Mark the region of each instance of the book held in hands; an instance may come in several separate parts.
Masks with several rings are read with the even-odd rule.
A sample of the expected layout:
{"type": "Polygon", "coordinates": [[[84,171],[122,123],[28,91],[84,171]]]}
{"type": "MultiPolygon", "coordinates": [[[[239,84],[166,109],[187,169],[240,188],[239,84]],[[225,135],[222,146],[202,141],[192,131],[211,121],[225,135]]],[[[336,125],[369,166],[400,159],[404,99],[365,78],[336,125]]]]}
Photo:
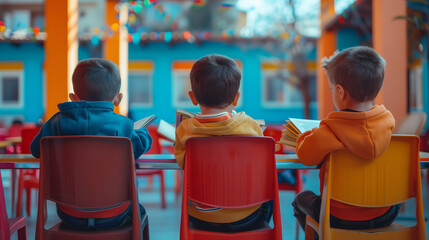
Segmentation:
{"type": "Polygon", "coordinates": [[[279,143],[290,146],[295,147],[296,147],[296,144],[297,136],[305,132],[313,129],[319,127],[321,121],[319,120],[300,119],[294,118],[289,118],[289,120],[286,120],[286,124],[282,125],[286,128],[282,130],[282,136],[279,142],[279,143]]]}
{"type": "Polygon", "coordinates": [[[134,129],[144,128],[148,126],[152,123],[157,119],[157,116],[153,115],[149,115],[151,116],[146,117],[135,122],[134,123],[134,129]]]}

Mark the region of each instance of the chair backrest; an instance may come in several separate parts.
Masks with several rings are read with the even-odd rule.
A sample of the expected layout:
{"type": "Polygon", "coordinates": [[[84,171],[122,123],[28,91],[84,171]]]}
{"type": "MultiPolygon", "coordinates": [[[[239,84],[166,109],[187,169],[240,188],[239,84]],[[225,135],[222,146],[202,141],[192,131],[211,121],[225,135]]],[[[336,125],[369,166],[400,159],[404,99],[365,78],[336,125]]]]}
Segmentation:
{"type": "Polygon", "coordinates": [[[210,206],[224,208],[242,208],[256,205],[270,200],[274,200],[274,212],[273,217],[274,229],[268,230],[276,240],[281,238],[281,225],[278,194],[278,189],[274,148],[275,141],[270,137],[230,136],[222,136],[220,137],[196,138],[189,139],[186,144],[184,183],[182,206],[181,239],[187,239],[189,233],[187,207],[187,202],[190,200],[210,206]]]}
{"type": "Polygon", "coordinates": [[[227,137],[197,138],[189,139],[186,143],[185,178],[188,180],[187,191],[190,200],[194,201],[215,207],[226,208],[241,208],[256,205],[273,199],[277,190],[272,186],[276,186],[276,170],[273,139],[269,137],[243,137],[245,136],[233,137],[229,136],[227,137]]]}
{"type": "MultiPolygon", "coordinates": [[[[282,133],[282,131],[284,128],[283,126],[279,125],[267,125],[267,126],[264,132],[263,131],[264,136],[269,136],[273,138],[277,141],[280,141],[282,133]]],[[[275,153],[283,154],[283,145],[280,145],[280,149],[275,153]]]]}
{"type": "MultiPolygon", "coordinates": [[[[46,219],[44,215],[46,208],[45,201],[49,200],[72,207],[84,209],[105,208],[130,200],[133,205],[133,213],[137,213],[138,209],[138,198],[135,189],[135,167],[131,141],[127,138],[119,137],[91,136],[59,136],[55,137],[44,137],[41,141],[40,175],[37,231],[42,228],[46,219]]],[[[133,214],[133,232],[139,231],[139,223],[140,219],[139,214],[133,214]]]]}
{"type": "Polygon", "coordinates": [[[22,129],[21,134],[22,139],[21,146],[21,153],[24,154],[31,154],[30,147],[31,143],[34,138],[38,133],[40,131],[40,127],[39,127],[33,126],[35,127],[26,127],[22,129]]]}
{"type": "Polygon", "coordinates": [[[392,135],[391,141],[386,151],[380,157],[368,160],[360,158],[347,151],[335,151],[331,153],[326,166],[325,183],[323,190],[322,208],[320,218],[322,232],[326,232],[329,227],[329,206],[330,198],[350,205],[365,207],[375,207],[390,206],[404,202],[411,198],[416,198],[416,204],[417,222],[424,224],[421,182],[420,171],[419,148],[419,137],[411,135],[392,135]]]}
{"type": "Polygon", "coordinates": [[[348,151],[334,151],[330,156],[330,160],[329,172],[331,180],[331,198],[351,205],[372,207],[389,206],[401,203],[415,196],[416,190],[415,182],[418,175],[417,172],[420,169],[419,164],[419,139],[415,136],[403,136],[393,135],[389,146],[383,155],[375,159],[363,159],[354,155],[348,151]]]}
{"type": "Polygon", "coordinates": [[[10,230],[8,218],[7,213],[5,200],[4,191],[1,174],[1,170],[0,172],[0,239],[10,239],[10,230]]]}
{"type": "Polygon", "coordinates": [[[147,127],[148,130],[150,135],[151,135],[153,141],[152,144],[151,149],[145,154],[161,154],[162,152],[161,146],[160,144],[159,135],[157,131],[157,127],[153,126],[155,125],[151,125],[147,127]]]}
{"type": "Polygon", "coordinates": [[[427,118],[427,114],[424,112],[412,112],[407,115],[401,122],[401,123],[397,125],[394,131],[395,134],[404,134],[415,135],[420,136],[421,135],[426,123],[427,118]]]}

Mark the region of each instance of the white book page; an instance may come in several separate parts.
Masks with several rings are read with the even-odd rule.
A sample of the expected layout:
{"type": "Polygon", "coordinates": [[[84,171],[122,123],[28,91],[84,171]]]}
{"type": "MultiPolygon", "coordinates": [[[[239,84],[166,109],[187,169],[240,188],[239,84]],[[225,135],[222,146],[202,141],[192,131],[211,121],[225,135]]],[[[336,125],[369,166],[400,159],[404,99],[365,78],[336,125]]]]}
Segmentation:
{"type": "Polygon", "coordinates": [[[302,119],[290,118],[289,118],[292,123],[296,126],[301,133],[311,130],[314,128],[320,127],[319,126],[321,121],[319,120],[302,119]]]}

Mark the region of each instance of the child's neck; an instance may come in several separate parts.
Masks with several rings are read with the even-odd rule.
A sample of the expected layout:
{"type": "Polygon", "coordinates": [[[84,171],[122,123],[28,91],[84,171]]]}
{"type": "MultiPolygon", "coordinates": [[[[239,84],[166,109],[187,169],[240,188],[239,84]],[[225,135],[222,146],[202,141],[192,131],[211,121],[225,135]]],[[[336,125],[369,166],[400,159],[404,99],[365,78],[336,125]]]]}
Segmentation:
{"type": "Polygon", "coordinates": [[[206,115],[211,115],[218,114],[224,112],[230,112],[235,109],[235,106],[232,104],[228,105],[228,106],[221,108],[208,107],[202,106],[200,105],[201,114],[206,115]]]}
{"type": "Polygon", "coordinates": [[[356,102],[350,103],[345,105],[342,109],[349,109],[357,111],[364,112],[369,111],[373,106],[373,105],[372,101],[368,101],[364,102],[356,102]]]}

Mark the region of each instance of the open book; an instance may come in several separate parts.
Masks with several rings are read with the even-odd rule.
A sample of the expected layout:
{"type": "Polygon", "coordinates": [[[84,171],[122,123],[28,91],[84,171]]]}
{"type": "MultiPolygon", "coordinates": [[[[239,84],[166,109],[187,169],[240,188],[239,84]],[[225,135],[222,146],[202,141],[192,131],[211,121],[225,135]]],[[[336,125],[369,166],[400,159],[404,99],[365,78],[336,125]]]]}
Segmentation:
{"type": "Polygon", "coordinates": [[[192,113],[192,112],[181,109],[177,109],[176,112],[176,119],[175,124],[177,129],[178,126],[183,120],[191,118],[196,116],[196,114],[192,113]]]}
{"type": "Polygon", "coordinates": [[[321,121],[319,120],[299,119],[293,118],[289,118],[289,120],[286,120],[287,124],[283,125],[285,128],[282,132],[282,136],[279,142],[279,143],[290,146],[295,147],[296,147],[296,142],[297,136],[309,130],[319,127],[321,121]]]}
{"type": "Polygon", "coordinates": [[[157,132],[163,137],[167,140],[173,142],[175,142],[175,127],[165,121],[161,119],[158,126],[157,132]]]}
{"type": "Polygon", "coordinates": [[[157,119],[157,116],[153,115],[149,115],[151,116],[146,117],[135,122],[134,123],[134,129],[136,129],[143,128],[148,126],[152,123],[157,119]]]}
{"type": "MultiPolygon", "coordinates": [[[[182,109],[177,109],[176,112],[176,129],[178,126],[183,120],[194,117],[197,115],[193,113],[182,109]]],[[[255,121],[259,124],[262,129],[262,133],[266,128],[266,124],[264,120],[262,119],[255,119],[255,121]]]]}

